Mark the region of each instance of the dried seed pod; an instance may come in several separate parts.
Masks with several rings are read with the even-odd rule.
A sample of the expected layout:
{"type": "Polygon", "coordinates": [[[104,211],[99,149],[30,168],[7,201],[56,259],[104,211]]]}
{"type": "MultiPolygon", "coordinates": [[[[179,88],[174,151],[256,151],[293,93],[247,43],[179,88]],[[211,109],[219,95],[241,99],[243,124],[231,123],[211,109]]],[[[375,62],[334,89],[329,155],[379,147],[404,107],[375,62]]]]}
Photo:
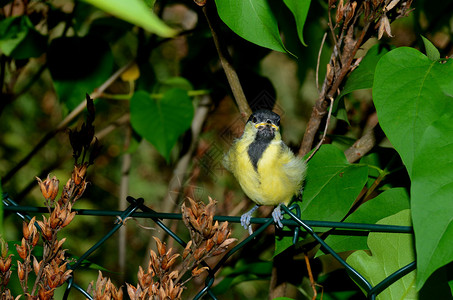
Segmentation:
{"type": "Polygon", "coordinates": [[[20,281],[23,281],[25,278],[25,273],[24,266],[22,262],[18,261],[17,263],[18,269],[18,277],[20,281]]]}
{"type": "Polygon", "coordinates": [[[12,258],[10,258],[14,255],[10,254],[8,257],[4,258],[0,258],[0,272],[3,273],[4,273],[8,272],[11,266],[12,258]]]}
{"type": "Polygon", "coordinates": [[[392,37],[390,23],[388,17],[387,18],[386,14],[383,14],[380,19],[379,23],[378,38],[379,39],[381,39],[385,31],[389,37],[392,37]]]}
{"type": "Polygon", "coordinates": [[[357,6],[357,2],[355,1],[352,3],[348,3],[345,10],[346,14],[344,24],[344,26],[348,26],[348,25],[354,16],[356,7],[357,6]]]}
{"type": "Polygon", "coordinates": [[[230,238],[226,240],[220,245],[220,248],[226,248],[224,249],[228,248],[229,245],[238,240],[235,238],[230,238]]]}
{"type": "Polygon", "coordinates": [[[72,174],[72,178],[75,184],[76,185],[80,185],[84,179],[85,178],[88,166],[88,165],[89,164],[85,163],[81,165],[76,164],[74,165],[74,169],[72,174]]]}
{"type": "Polygon", "coordinates": [[[35,256],[33,259],[33,269],[35,273],[35,275],[38,275],[40,269],[42,264],[42,259],[39,263],[36,258],[35,256]]]}
{"type": "Polygon", "coordinates": [[[401,0],[392,0],[389,4],[384,7],[384,11],[388,12],[389,11],[395,7],[400,1],[401,0]]]}
{"type": "Polygon", "coordinates": [[[192,276],[197,277],[195,276],[199,276],[203,271],[210,269],[207,267],[203,267],[199,268],[194,268],[192,271],[192,276]]]}
{"type": "Polygon", "coordinates": [[[20,246],[16,244],[16,249],[20,257],[24,260],[25,260],[28,254],[27,249],[27,247],[25,239],[26,238],[22,238],[21,244],[20,246]]]}
{"type": "Polygon", "coordinates": [[[364,7],[364,18],[365,20],[369,20],[369,19],[371,12],[371,6],[369,2],[368,1],[364,1],[363,3],[364,7]]]}
{"type": "Polygon", "coordinates": [[[46,290],[41,284],[41,286],[38,292],[38,299],[43,300],[53,299],[54,289],[46,290]]]}
{"type": "Polygon", "coordinates": [[[163,267],[163,269],[167,269],[169,268],[175,263],[176,259],[177,258],[181,255],[179,254],[175,254],[169,258],[167,264],[166,268],[163,267]]]}
{"type": "Polygon", "coordinates": [[[340,0],[337,8],[336,17],[336,24],[340,24],[341,20],[343,19],[345,7],[344,6],[343,0],[340,0]]]}
{"type": "Polygon", "coordinates": [[[214,247],[216,243],[212,240],[214,239],[210,239],[206,241],[206,251],[209,252],[210,252],[213,247],[214,247]]]}
{"type": "Polygon", "coordinates": [[[191,251],[192,240],[190,240],[187,244],[185,248],[183,253],[182,258],[185,259],[191,251]]]}
{"type": "Polygon", "coordinates": [[[34,222],[36,221],[36,217],[33,217],[30,221],[29,223],[23,222],[23,235],[26,240],[28,240],[28,241],[33,239],[33,234],[34,228],[36,231],[36,228],[34,226],[34,222]]]}
{"type": "Polygon", "coordinates": [[[166,248],[165,244],[161,242],[159,238],[155,237],[153,237],[156,242],[157,247],[159,255],[162,256],[164,256],[166,252],[166,248]]]}
{"type": "Polygon", "coordinates": [[[177,278],[179,275],[179,273],[176,269],[175,271],[173,271],[168,275],[171,280],[172,278],[172,280],[177,278]]]}
{"type": "Polygon", "coordinates": [[[50,179],[49,174],[46,179],[46,180],[42,181],[39,177],[35,177],[37,180],[42,194],[46,200],[50,200],[53,201],[57,195],[58,193],[58,189],[59,181],[54,175],[52,179],[50,179]]]}
{"type": "Polygon", "coordinates": [[[194,1],[198,6],[202,7],[206,5],[207,0],[194,0],[194,1]]]}
{"type": "Polygon", "coordinates": [[[199,248],[195,250],[193,256],[196,261],[198,261],[203,257],[206,252],[206,248],[204,247],[200,248],[199,248]]]}
{"type": "Polygon", "coordinates": [[[333,81],[334,73],[334,69],[330,63],[328,64],[327,65],[327,69],[326,73],[327,75],[326,74],[327,84],[330,85],[333,81]]]}

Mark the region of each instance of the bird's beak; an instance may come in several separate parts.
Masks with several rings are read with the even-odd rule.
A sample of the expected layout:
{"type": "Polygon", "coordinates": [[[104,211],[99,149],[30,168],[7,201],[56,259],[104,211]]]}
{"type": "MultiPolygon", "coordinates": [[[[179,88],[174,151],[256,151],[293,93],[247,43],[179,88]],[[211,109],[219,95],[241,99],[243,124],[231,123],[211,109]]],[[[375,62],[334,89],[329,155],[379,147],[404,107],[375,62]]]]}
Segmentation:
{"type": "Polygon", "coordinates": [[[255,128],[260,128],[258,127],[264,126],[262,127],[270,126],[276,130],[277,132],[279,129],[279,127],[277,125],[265,122],[263,122],[255,124],[255,128]]]}

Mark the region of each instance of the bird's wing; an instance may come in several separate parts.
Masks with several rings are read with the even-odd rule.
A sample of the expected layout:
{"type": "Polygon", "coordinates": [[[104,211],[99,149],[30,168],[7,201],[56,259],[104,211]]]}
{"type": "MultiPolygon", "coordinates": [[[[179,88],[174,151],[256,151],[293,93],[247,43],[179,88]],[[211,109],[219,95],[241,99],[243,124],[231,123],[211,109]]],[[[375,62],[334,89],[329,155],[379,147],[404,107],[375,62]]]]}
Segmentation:
{"type": "Polygon", "coordinates": [[[296,185],[300,185],[304,179],[306,170],[306,165],[305,161],[301,158],[295,156],[291,150],[283,143],[282,150],[282,157],[284,161],[283,168],[289,180],[293,182],[296,185]]]}
{"type": "Polygon", "coordinates": [[[233,172],[233,163],[236,159],[235,155],[236,151],[235,149],[236,145],[235,142],[224,156],[222,162],[223,165],[228,171],[233,172]]]}

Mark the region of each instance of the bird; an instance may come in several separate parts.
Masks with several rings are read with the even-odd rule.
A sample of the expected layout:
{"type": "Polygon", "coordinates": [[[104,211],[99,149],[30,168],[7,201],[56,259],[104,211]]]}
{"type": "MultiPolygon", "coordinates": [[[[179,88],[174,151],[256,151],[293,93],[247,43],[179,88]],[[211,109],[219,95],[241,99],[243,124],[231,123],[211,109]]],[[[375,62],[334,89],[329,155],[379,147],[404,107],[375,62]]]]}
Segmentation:
{"type": "Polygon", "coordinates": [[[280,115],[270,110],[260,109],[253,112],[246,123],[242,136],[234,140],[232,145],[223,158],[223,166],[235,176],[245,194],[256,204],[251,210],[241,216],[241,225],[252,234],[252,230],[250,222],[253,212],[262,205],[276,206],[272,212],[272,216],[277,227],[283,228],[282,219],[281,204],[288,205],[292,198],[300,194],[306,170],[306,163],[302,158],[296,157],[289,147],[282,140],[280,130],[280,115]]]}

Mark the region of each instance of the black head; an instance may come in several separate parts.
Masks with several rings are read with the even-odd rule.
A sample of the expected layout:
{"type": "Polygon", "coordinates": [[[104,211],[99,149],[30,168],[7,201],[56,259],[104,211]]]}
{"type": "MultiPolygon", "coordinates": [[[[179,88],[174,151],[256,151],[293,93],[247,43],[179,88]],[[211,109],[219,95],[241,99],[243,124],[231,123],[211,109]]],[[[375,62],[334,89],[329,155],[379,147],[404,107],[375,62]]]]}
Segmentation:
{"type": "Polygon", "coordinates": [[[271,139],[275,136],[275,132],[279,130],[280,122],[280,116],[277,114],[269,110],[257,110],[249,117],[248,121],[258,130],[257,134],[257,138],[263,137],[261,138],[271,139]]]}
{"type": "Polygon", "coordinates": [[[278,127],[280,124],[280,116],[272,111],[268,110],[261,109],[256,111],[251,114],[247,122],[251,122],[255,124],[263,123],[267,123],[276,125],[278,127]]]}

